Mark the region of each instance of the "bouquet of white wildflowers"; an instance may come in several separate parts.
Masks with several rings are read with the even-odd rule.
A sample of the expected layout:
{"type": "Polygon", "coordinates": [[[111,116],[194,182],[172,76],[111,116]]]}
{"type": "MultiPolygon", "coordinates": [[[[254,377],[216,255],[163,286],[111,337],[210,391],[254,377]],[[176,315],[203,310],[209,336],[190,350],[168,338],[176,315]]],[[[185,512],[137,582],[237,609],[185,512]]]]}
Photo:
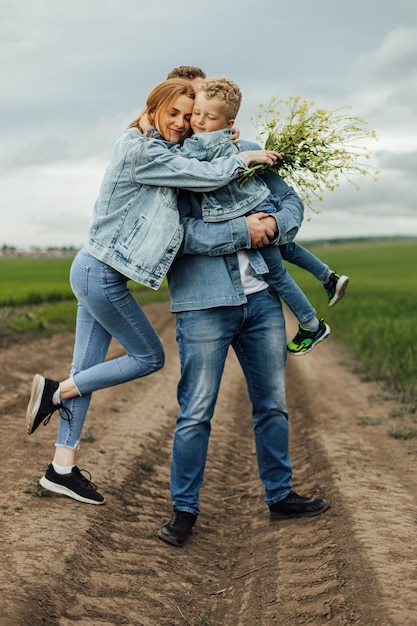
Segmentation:
{"type": "Polygon", "coordinates": [[[259,105],[263,112],[256,119],[258,139],[265,149],[275,150],[281,154],[282,160],[272,167],[261,164],[251,166],[241,174],[238,181],[242,185],[255,174],[261,174],[266,168],[279,174],[289,184],[295,187],[305,205],[314,210],[311,203],[323,200],[323,193],[326,189],[332,191],[339,185],[341,176],[358,188],[352,177],[359,175],[370,175],[375,181],[378,171],[368,163],[372,153],[363,141],[377,138],[375,131],[369,129],[365,121],[344,111],[350,107],[330,111],[314,107],[315,103],[302,100],[300,96],[292,96],[286,100],[278,100],[273,96],[268,106],[259,105]],[[281,111],[285,106],[288,110],[286,114],[281,111]]]}

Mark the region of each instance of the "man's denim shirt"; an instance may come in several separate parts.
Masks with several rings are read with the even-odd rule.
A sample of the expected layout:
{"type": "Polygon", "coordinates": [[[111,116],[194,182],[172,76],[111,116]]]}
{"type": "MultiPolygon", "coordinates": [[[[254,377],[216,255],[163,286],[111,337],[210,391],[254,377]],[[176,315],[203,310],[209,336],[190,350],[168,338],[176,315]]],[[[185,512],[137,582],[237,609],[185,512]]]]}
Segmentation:
{"type": "MultiPolygon", "coordinates": [[[[172,312],[191,311],[223,306],[237,306],[246,303],[246,297],[243,291],[236,251],[243,249],[250,249],[251,243],[246,218],[240,217],[229,221],[214,223],[203,222],[199,195],[181,191],[178,198],[179,207],[184,230],[184,238],[180,253],[175,260],[168,274],[172,312]]],[[[269,189],[280,200],[281,210],[273,214],[279,229],[279,234],[274,244],[283,245],[292,241],[296,235],[303,219],[303,204],[293,188],[289,187],[282,178],[271,172],[265,172],[263,178],[269,189]]],[[[260,251],[250,250],[248,255],[255,274],[261,275],[267,273],[268,269],[260,251]]],[[[252,142],[240,141],[243,150],[259,149],[258,145],[252,142]]]]}
{"type": "MultiPolygon", "coordinates": [[[[215,191],[208,193],[203,193],[201,201],[202,217],[204,221],[209,222],[223,221],[244,215],[259,206],[272,192],[259,176],[255,176],[242,186],[235,180],[215,191]]],[[[232,142],[230,129],[222,129],[222,130],[205,133],[199,133],[184,141],[183,146],[175,146],[174,150],[186,157],[193,158],[203,161],[210,161],[217,157],[235,155],[240,151],[232,142]]]]}
{"type": "Polygon", "coordinates": [[[177,199],[177,187],[198,192],[211,191],[230,182],[245,165],[236,155],[220,158],[210,163],[186,158],[171,150],[173,144],[164,141],[156,131],[142,135],[136,128],[129,128],[116,143],[102,183],[85,245],[88,252],[129,278],[157,290],[180,248],[183,237],[183,227],[180,221],[177,199]]]}

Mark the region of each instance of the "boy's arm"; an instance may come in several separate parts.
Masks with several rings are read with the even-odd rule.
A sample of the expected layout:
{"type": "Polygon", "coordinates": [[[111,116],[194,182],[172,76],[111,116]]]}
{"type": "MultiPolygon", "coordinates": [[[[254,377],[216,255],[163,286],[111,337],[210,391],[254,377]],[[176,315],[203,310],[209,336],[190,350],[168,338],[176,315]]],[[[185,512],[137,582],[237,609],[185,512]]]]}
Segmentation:
{"type": "Polygon", "coordinates": [[[232,144],[232,135],[230,129],[222,129],[222,130],[203,133],[199,133],[185,140],[182,145],[175,145],[170,149],[175,153],[187,158],[195,158],[201,161],[210,161],[214,158],[221,156],[229,156],[238,152],[238,148],[232,144]]]}

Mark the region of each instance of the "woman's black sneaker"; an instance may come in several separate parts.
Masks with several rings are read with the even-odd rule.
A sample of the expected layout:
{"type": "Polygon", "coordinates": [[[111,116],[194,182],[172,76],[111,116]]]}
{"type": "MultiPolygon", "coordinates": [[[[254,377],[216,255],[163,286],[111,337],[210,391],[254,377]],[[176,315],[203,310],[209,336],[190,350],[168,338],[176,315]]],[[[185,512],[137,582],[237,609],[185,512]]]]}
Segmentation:
{"type": "Polygon", "coordinates": [[[61,417],[70,421],[72,416],[70,411],[61,403],[55,405],[52,401],[53,396],[59,386],[59,382],[46,378],[36,373],[33,380],[30,399],[26,412],[26,428],[28,434],[32,434],[42,422],[46,427],[54,411],[60,411],[61,417]],[[65,414],[63,416],[61,411],[65,414]]]}
{"type": "Polygon", "coordinates": [[[74,466],[71,473],[62,475],[55,472],[52,464],[49,464],[46,472],[39,482],[42,487],[50,491],[70,497],[80,502],[97,505],[104,504],[105,498],[97,491],[97,487],[90,479],[83,475],[77,466],[74,466]]]}
{"type": "Polygon", "coordinates": [[[197,516],[191,513],[183,511],[174,511],[171,520],[162,526],[158,532],[159,537],[172,545],[181,547],[185,542],[191,533],[197,518],[197,516]]]}
{"type": "Polygon", "coordinates": [[[270,516],[271,521],[295,518],[317,516],[329,508],[330,502],[324,499],[318,498],[311,498],[300,496],[292,490],[286,497],[273,505],[269,506],[270,516]]]}

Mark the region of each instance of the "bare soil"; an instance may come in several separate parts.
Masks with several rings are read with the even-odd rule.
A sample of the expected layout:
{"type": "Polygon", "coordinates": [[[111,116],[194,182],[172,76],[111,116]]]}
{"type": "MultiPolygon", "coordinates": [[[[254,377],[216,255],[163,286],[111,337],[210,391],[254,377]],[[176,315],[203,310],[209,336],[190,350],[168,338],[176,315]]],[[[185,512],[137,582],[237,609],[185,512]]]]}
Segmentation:
{"type": "MultiPolygon", "coordinates": [[[[202,499],[202,513],[188,543],[181,549],[164,544],[157,536],[158,527],[170,517],[169,474],[170,449],[177,411],[176,388],[179,372],[174,323],[166,302],[146,307],[166,347],[166,368],[150,377],[94,394],[77,463],[89,471],[107,501],[103,507],[87,505],[44,491],[37,483],[52,457],[57,423],[56,417],[30,437],[25,434],[24,415],[33,374],[37,372],[56,378],[66,378],[71,360],[73,335],[66,334],[0,350],[1,495],[0,500],[1,599],[0,626],[101,626],[127,624],[134,626],[290,626],[304,624],[403,626],[417,625],[417,440],[402,441],[389,436],[387,431],[407,417],[407,409],[382,386],[359,377],[350,361],[335,345],[331,337],[306,357],[287,359],[287,393],[295,490],[303,494],[321,495],[331,499],[331,509],[317,518],[270,523],[257,471],[249,404],[243,377],[234,355],[230,353],[214,420],[202,499]]],[[[114,344],[112,354],[121,350],[114,344]]]]}

